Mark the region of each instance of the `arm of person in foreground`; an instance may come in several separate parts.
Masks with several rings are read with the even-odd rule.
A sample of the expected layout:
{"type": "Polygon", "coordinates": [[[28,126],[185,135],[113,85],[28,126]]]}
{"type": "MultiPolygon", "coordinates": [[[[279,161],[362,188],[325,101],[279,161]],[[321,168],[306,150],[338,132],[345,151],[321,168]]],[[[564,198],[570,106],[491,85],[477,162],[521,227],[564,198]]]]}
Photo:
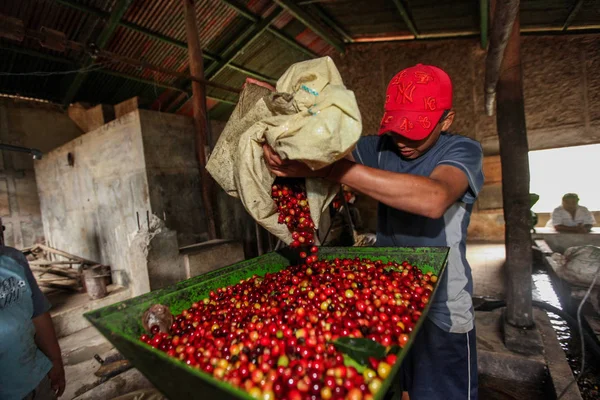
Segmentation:
{"type": "Polygon", "coordinates": [[[434,169],[429,177],[386,171],[358,164],[348,159],[341,160],[321,170],[313,171],[301,162],[281,159],[268,145],[263,145],[264,156],[268,166],[275,175],[283,177],[321,177],[339,183],[345,184],[391,207],[415,214],[433,218],[440,218],[448,208],[460,198],[467,190],[469,186],[467,176],[458,168],[447,165],[440,165],[434,169]]]}
{"type": "Polygon", "coordinates": [[[36,330],[35,341],[40,350],[49,358],[52,363],[52,368],[48,375],[51,381],[52,388],[60,397],[63,393],[65,388],[65,375],[61,352],[49,311],[32,318],[36,330]]]}

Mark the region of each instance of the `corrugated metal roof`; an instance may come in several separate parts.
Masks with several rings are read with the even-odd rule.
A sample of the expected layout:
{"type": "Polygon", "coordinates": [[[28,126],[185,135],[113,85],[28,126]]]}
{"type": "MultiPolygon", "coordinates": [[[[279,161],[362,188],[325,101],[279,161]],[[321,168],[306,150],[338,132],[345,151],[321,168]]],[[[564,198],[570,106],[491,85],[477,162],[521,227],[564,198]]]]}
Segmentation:
{"type": "MultiPolygon", "coordinates": [[[[103,67],[121,76],[94,71],[89,73],[75,96],[75,101],[113,104],[138,95],[149,107],[174,110],[184,114],[192,111],[181,90],[164,89],[166,85],[190,91],[189,82],[171,75],[99,59],[103,67]],[[136,79],[125,79],[124,74],[136,79]]],[[[106,26],[106,20],[119,0],[2,0],[0,4],[0,14],[21,19],[27,28],[37,31],[44,27],[63,32],[68,39],[83,43],[94,43],[106,26]],[[92,9],[88,13],[63,3],[71,3],[92,9]]],[[[337,0],[319,2],[318,6],[348,34],[355,38],[406,35],[410,32],[391,0],[337,0]]],[[[402,0],[419,32],[432,33],[464,31],[475,32],[479,31],[479,3],[468,0],[402,0]]],[[[248,30],[254,21],[240,14],[224,0],[194,0],[200,41],[204,49],[218,55],[248,30]]],[[[121,25],[116,28],[106,47],[107,51],[185,73],[188,69],[188,50],[121,25]]],[[[0,72],[64,71],[74,69],[89,56],[67,51],[63,53],[42,48],[36,41],[28,39],[19,44],[0,38],[0,72]],[[41,58],[34,53],[22,54],[23,48],[46,56],[41,58]],[[14,53],[15,46],[21,53],[14,53]]],[[[232,60],[236,65],[275,79],[294,63],[310,57],[267,29],[232,60]]],[[[182,0],[133,0],[121,21],[182,43],[187,42],[182,0]]],[[[62,102],[75,75],[76,74],[52,76],[0,76],[0,92],[62,102]]],[[[525,27],[561,27],[577,0],[522,0],[521,5],[521,24],[525,27]]],[[[328,55],[337,50],[285,10],[270,26],[319,55],[328,55]]],[[[573,25],[600,25],[600,0],[584,0],[583,6],[573,21],[573,25]]],[[[213,116],[225,116],[233,107],[228,102],[236,100],[236,94],[208,87],[207,94],[227,101],[217,104],[213,98],[207,102],[213,116]]],[[[269,15],[275,5],[273,0],[229,0],[258,17],[269,15]]],[[[237,69],[225,68],[213,78],[215,82],[240,88],[247,76],[237,69]]],[[[302,6],[329,34],[341,40],[340,35],[323,20],[314,5],[302,6]]],[[[205,60],[205,68],[215,61],[205,60]]]]}

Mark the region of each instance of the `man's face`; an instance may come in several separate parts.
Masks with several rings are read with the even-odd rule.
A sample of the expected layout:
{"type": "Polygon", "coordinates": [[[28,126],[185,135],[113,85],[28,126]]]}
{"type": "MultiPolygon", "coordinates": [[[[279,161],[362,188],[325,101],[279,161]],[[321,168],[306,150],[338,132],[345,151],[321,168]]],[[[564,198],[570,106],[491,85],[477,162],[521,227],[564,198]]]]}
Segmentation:
{"type": "Polygon", "coordinates": [[[412,140],[393,132],[386,133],[393,139],[397,146],[401,156],[406,159],[416,159],[428,151],[437,141],[442,131],[447,131],[452,124],[455,114],[452,110],[446,117],[445,119],[439,122],[431,133],[426,138],[419,140],[412,140]]]}
{"type": "Polygon", "coordinates": [[[566,198],[568,199],[563,199],[562,204],[563,202],[563,208],[568,211],[573,212],[577,210],[578,204],[578,199],[576,198],[566,198]]]}

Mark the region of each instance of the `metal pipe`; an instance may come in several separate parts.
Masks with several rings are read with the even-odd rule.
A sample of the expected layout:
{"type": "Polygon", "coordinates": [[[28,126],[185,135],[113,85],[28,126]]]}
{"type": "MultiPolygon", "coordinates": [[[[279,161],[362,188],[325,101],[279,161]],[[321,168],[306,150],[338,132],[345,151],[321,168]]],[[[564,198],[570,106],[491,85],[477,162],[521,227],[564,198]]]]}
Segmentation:
{"type": "Polygon", "coordinates": [[[489,0],[480,0],[480,34],[481,48],[485,50],[487,48],[488,42],[489,17],[489,0]]]}
{"type": "MultiPolygon", "coordinates": [[[[277,29],[272,27],[268,27],[267,31],[277,37],[291,46],[302,52],[312,58],[319,57],[316,53],[305,47],[299,43],[293,38],[288,36],[277,29]]],[[[231,0],[221,0],[221,2],[225,4],[234,10],[243,17],[255,23],[260,20],[260,17],[231,0]]]]}
{"type": "Polygon", "coordinates": [[[17,146],[6,144],[0,144],[0,150],[3,150],[19,152],[30,154],[33,156],[33,159],[38,160],[42,159],[42,153],[40,150],[36,149],[17,146]]]}
{"type": "Polygon", "coordinates": [[[569,14],[563,25],[562,30],[566,32],[570,25],[577,15],[582,7],[584,2],[584,0],[577,0],[577,1],[574,5],[569,14]]]}
{"type": "Polygon", "coordinates": [[[401,0],[393,0],[394,3],[401,17],[407,26],[410,32],[413,34],[415,39],[419,39],[420,37],[419,33],[416,27],[407,10],[403,5],[401,0]]]}

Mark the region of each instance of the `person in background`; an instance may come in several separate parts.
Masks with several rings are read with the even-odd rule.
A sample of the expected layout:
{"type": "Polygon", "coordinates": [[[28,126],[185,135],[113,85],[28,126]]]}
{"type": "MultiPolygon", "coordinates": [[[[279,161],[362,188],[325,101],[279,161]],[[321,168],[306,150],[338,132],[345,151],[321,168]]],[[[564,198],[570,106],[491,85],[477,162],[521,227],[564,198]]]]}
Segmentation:
{"type": "Polygon", "coordinates": [[[61,352],[49,312],[50,304],[40,290],[24,255],[18,250],[4,245],[3,226],[0,230],[0,400],[51,400],[63,394],[65,387],[65,376],[61,352]]]}
{"type": "Polygon", "coordinates": [[[579,198],[577,194],[573,193],[566,193],[562,199],[562,205],[553,210],[549,225],[554,227],[558,232],[565,233],[586,233],[590,232],[592,227],[596,222],[591,212],[585,207],[579,205],[579,198]]]}

